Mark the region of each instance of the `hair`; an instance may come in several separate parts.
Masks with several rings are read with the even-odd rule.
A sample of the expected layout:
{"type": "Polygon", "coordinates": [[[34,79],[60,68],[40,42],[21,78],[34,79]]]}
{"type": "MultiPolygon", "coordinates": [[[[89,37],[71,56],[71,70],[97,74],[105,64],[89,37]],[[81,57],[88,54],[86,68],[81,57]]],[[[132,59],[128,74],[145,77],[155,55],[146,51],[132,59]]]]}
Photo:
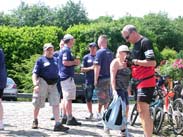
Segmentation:
{"type": "Polygon", "coordinates": [[[129,25],[131,24],[124,26],[123,30],[120,32],[124,32],[125,31],[131,33],[134,31],[137,32],[137,30],[135,26],[133,25],[129,25]]]}

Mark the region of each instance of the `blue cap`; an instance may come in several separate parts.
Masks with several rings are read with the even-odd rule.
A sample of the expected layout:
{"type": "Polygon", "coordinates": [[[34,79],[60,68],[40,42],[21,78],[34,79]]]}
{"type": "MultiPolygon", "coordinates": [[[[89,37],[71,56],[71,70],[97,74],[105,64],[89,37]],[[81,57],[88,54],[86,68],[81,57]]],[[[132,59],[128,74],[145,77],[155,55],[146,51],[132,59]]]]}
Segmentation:
{"type": "Polygon", "coordinates": [[[97,47],[97,44],[95,42],[89,43],[88,47],[89,46],[90,47],[97,47]]]}

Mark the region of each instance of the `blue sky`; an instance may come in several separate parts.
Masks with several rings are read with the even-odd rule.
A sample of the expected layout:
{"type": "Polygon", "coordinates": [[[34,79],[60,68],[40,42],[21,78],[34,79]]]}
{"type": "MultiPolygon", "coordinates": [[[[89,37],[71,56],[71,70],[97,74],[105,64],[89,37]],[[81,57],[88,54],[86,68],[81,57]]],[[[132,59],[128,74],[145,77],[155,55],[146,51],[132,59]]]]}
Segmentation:
{"type": "MultiPolygon", "coordinates": [[[[151,12],[152,13],[156,13],[160,12],[158,11],[167,12],[170,18],[175,18],[179,16],[183,16],[182,0],[80,0],[83,4],[83,5],[88,13],[88,17],[94,19],[100,16],[106,16],[104,15],[114,16],[114,18],[116,18],[121,17],[127,14],[134,16],[142,17],[142,16],[151,12]]],[[[29,4],[34,4],[39,2],[43,2],[51,7],[58,7],[66,3],[67,0],[2,0],[0,6],[0,11],[8,12],[10,10],[15,8],[23,1],[29,4]]],[[[80,1],[78,0],[72,0],[72,1],[76,2],[80,1]]]]}

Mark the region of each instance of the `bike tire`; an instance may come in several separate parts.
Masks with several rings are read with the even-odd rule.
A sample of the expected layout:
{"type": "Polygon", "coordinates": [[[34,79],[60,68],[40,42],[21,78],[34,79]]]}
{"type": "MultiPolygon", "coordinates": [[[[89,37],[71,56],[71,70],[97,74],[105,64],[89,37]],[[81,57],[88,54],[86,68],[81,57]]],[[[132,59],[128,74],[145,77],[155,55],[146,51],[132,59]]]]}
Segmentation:
{"type": "Polygon", "coordinates": [[[179,98],[178,97],[175,101],[174,99],[173,106],[174,111],[178,111],[182,113],[183,113],[183,99],[179,98]]]}
{"type": "Polygon", "coordinates": [[[173,129],[175,134],[181,134],[183,131],[183,114],[179,111],[175,111],[173,114],[172,119],[173,117],[173,123],[172,126],[173,124],[173,129]]]}
{"type": "Polygon", "coordinates": [[[158,107],[154,109],[156,110],[155,111],[153,123],[154,124],[153,131],[154,134],[158,134],[161,129],[163,121],[164,121],[164,112],[162,108],[158,107]]]}
{"type": "Polygon", "coordinates": [[[130,117],[130,121],[129,122],[132,127],[134,125],[138,115],[137,106],[137,104],[135,104],[132,110],[130,117]]]}

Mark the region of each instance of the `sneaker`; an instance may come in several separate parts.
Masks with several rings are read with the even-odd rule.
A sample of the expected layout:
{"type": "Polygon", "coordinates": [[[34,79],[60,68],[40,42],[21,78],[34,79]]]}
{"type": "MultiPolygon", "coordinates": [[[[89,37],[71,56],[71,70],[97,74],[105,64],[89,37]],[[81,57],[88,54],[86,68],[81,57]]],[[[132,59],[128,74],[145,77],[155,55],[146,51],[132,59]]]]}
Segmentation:
{"type": "Polygon", "coordinates": [[[37,129],[38,127],[38,121],[39,120],[35,119],[32,124],[32,129],[37,129]]]}
{"type": "Polygon", "coordinates": [[[124,129],[120,131],[120,136],[122,137],[126,137],[126,129],[124,129]]]}
{"type": "Polygon", "coordinates": [[[69,128],[64,126],[60,123],[59,125],[55,125],[54,127],[54,131],[67,132],[65,131],[69,130],[69,128]]]}
{"type": "Polygon", "coordinates": [[[4,130],[4,126],[2,122],[0,122],[0,130],[4,130]]]}
{"type": "Polygon", "coordinates": [[[109,128],[104,127],[104,132],[109,135],[110,133],[110,132],[109,128]]]}
{"type": "Polygon", "coordinates": [[[97,122],[98,121],[102,120],[102,117],[100,113],[97,113],[96,118],[97,122]]]}
{"type": "Polygon", "coordinates": [[[66,124],[69,125],[77,126],[78,125],[82,125],[80,124],[82,123],[78,122],[77,121],[73,116],[71,120],[67,120],[66,124]]]}
{"type": "Polygon", "coordinates": [[[54,116],[53,116],[49,119],[51,120],[55,120],[54,116]]]}
{"type": "Polygon", "coordinates": [[[67,118],[61,118],[61,122],[62,124],[66,124],[67,120],[67,118]]]}
{"type": "Polygon", "coordinates": [[[90,115],[84,119],[90,120],[93,119],[93,113],[90,113],[90,115]]]}

